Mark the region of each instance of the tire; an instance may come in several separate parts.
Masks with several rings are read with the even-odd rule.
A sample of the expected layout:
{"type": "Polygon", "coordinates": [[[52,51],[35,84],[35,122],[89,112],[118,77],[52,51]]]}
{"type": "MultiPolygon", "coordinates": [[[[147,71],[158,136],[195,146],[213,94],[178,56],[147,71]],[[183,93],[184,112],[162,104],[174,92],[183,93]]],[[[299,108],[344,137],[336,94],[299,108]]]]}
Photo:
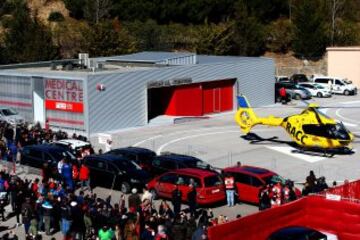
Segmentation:
{"type": "Polygon", "coordinates": [[[299,94],[295,94],[294,98],[297,100],[300,100],[301,99],[301,95],[299,94]]]}
{"type": "Polygon", "coordinates": [[[121,192],[126,193],[124,194],[130,193],[131,188],[129,183],[125,182],[122,182],[120,188],[121,192]]]}
{"type": "Polygon", "coordinates": [[[323,94],[320,92],[318,92],[317,95],[317,97],[321,98],[322,96],[323,98],[323,94]]]}
{"type": "Polygon", "coordinates": [[[157,200],[159,196],[158,195],[157,191],[154,189],[150,189],[150,193],[152,194],[152,198],[153,200],[157,200]]]}
{"type": "Polygon", "coordinates": [[[350,91],[346,90],[344,91],[344,95],[346,95],[346,96],[350,95],[350,91]]]}

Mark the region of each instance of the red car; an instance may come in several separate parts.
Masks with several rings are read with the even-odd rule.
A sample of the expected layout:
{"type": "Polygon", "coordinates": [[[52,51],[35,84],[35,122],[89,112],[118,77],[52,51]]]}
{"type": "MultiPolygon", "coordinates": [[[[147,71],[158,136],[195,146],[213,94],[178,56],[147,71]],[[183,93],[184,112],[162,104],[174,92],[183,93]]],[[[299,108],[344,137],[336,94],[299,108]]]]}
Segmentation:
{"type": "MultiPolygon", "coordinates": [[[[229,174],[234,177],[237,190],[240,201],[252,203],[257,204],[259,203],[258,194],[259,196],[259,190],[264,186],[271,183],[275,183],[279,182],[285,183],[285,179],[281,177],[277,174],[269,170],[262,168],[250,166],[242,166],[238,167],[236,166],[234,167],[230,167],[223,170],[225,174],[229,174]]],[[[300,190],[296,189],[296,195],[301,196],[300,190]]]]}
{"type": "Polygon", "coordinates": [[[184,168],[185,169],[180,169],[166,173],[155,178],[148,183],[147,187],[152,193],[155,198],[159,197],[171,199],[173,191],[175,190],[177,184],[182,194],[182,198],[183,202],[187,202],[187,196],[190,189],[189,185],[192,181],[196,187],[197,195],[197,203],[201,205],[213,204],[225,200],[225,194],[224,185],[222,180],[219,174],[213,171],[203,170],[202,169],[184,168]]]}

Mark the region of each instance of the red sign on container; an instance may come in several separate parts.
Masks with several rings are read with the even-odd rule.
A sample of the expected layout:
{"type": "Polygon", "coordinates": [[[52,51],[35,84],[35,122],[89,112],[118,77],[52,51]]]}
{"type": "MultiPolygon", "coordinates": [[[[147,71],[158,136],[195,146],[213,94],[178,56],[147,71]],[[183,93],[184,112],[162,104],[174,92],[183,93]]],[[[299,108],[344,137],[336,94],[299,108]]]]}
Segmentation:
{"type": "Polygon", "coordinates": [[[50,110],[54,110],[72,112],[83,113],[83,103],[77,102],[62,101],[52,100],[46,100],[45,103],[46,109],[50,110]]]}

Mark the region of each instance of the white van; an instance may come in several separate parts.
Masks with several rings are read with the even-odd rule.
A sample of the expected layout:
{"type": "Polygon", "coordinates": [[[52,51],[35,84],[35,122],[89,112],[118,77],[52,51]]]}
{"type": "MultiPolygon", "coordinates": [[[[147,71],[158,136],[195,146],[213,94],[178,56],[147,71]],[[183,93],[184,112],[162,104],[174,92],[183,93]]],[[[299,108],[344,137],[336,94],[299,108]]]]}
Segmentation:
{"type": "Polygon", "coordinates": [[[332,93],[342,94],[347,95],[356,95],[357,93],[357,88],[353,85],[351,81],[337,77],[327,76],[316,76],[313,78],[313,82],[323,86],[326,87],[330,88],[332,93]]]}

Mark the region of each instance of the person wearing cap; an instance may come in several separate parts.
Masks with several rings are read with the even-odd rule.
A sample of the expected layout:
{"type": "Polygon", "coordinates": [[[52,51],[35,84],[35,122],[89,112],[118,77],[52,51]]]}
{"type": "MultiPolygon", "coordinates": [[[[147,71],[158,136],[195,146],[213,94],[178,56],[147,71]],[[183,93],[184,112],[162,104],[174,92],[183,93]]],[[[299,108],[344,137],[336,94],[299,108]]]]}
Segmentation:
{"type": "Polygon", "coordinates": [[[140,207],[141,205],[141,199],[138,193],[137,194],[137,189],[135,188],[133,188],[131,193],[128,199],[128,204],[129,210],[130,208],[135,209],[136,212],[140,207]]]}

